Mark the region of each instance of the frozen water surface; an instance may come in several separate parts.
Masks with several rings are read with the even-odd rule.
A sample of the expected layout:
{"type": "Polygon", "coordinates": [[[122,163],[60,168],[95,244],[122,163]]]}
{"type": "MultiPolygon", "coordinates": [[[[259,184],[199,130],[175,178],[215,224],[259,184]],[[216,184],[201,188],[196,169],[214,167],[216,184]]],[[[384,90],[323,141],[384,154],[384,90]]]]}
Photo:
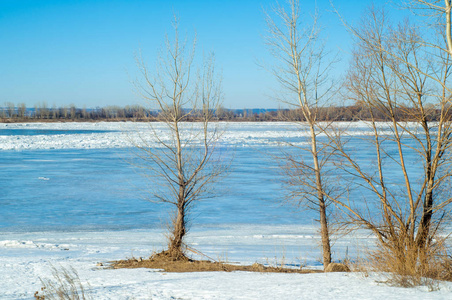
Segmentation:
{"type": "MultiPolygon", "coordinates": [[[[6,124],[9,131],[19,130],[22,134],[5,136],[1,145],[5,145],[0,162],[0,177],[7,179],[0,182],[0,188],[3,192],[0,202],[3,208],[0,213],[1,231],[78,230],[93,230],[152,228],[160,226],[166,219],[167,206],[146,201],[149,189],[159,182],[152,182],[140,175],[131,163],[135,156],[130,148],[130,135],[135,134],[145,135],[149,128],[147,124],[113,123],[64,123],[60,124],[6,124]],[[98,147],[101,140],[109,140],[112,135],[112,147],[98,147]],[[71,134],[55,134],[62,131],[71,131],[71,134]],[[22,129],[34,134],[24,136],[22,129]]],[[[295,211],[294,206],[281,204],[280,176],[277,163],[273,157],[279,150],[276,143],[282,140],[281,134],[291,137],[301,134],[292,126],[280,122],[277,126],[251,123],[241,124],[227,124],[227,130],[220,149],[225,155],[234,157],[229,175],[217,185],[218,196],[199,203],[192,215],[194,224],[312,224],[312,214],[308,211],[295,211]]],[[[154,124],[155,129],[165,133],[162,124],[154,124]]]]}
{"type": "MultiPolygon", "coordinates": [[[[160,226],[165,219],[168,206],[147,201],[146,190],[159,182],[152,182],[139,174],[129,162],[134,157],[128,149],[74,149],[15,151],[3,151],[0,167],[0,177],[7,179],[0,182],[0,188],[3,192],[0,201],[2,208],[0,215],[1,231],[71,230],[88,229],[104,230],[109,229],[151,228],[160,226]]],[[[193,213],[193,223],[200,224],[246,223],[257,224],[311,224],[312,220],[295,213],[292,206],[284,206],[278,201],[282,196],[277,179],[278,175],[275,163],[263,154],[253,148],[234,149],[234,165],[230,175],[223,180],[218,187],[219,196],[205,201],[201,201],[193,213]]]]}

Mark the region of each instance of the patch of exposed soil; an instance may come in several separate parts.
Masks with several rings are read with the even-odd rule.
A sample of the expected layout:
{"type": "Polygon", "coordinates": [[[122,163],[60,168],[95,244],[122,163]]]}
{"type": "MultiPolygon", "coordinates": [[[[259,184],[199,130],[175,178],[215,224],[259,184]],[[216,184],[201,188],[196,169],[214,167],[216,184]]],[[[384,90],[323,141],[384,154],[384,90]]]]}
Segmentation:
{"type": "Polygon", "coordinates": [[[261,272],[295,273],[317,273],[322,271],[318,270],[300,269],[296,269],[280,267],[268,267],[261,264],[255,263],[252,265],[237,265],[205,260],[194,260],[187,257],[180,257],[177,259],[171,258],[166,252],[162,252],[153,255],[148,259],[136,259],[134,258],[125,260],[121,260],[112,262],[111,266],[116,269],[121,268],[146,268],[163,270],[166,272],[202,272],[223,271],[227,272],[236,271],[261,272]]]}

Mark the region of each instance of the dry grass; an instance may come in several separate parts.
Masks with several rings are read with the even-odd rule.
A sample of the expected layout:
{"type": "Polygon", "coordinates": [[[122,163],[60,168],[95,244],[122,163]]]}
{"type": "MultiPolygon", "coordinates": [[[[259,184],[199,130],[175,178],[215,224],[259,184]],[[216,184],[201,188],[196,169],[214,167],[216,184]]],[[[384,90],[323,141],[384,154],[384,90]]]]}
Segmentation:
{"type": "Polygon", "coordinates": [[[92,299],[87,295],[85,293],[85,289],[79,278],[78,274],[74,268],[67,269],[62,267],[58,269],[51,265],[53,279],[41,279],[42,287],[40,291],[35,291],[34,298],[38,300],[83,300],[92,299]]]}
{"type": "Polygon", "coordinates": [[[222,271],[226,272],[237,271],[260,272],[296,273],[312,273],[323,272],[318,270],[298,269],[287,268],[280,266],[266,266],[256,263],[247,266],[241,265],[229,264],[221,262],[205,260],[194,260],[187,257],[176,260],[172,258],[165,252],[161,252],[152,255],[149,259],[138,259],[134,258],[112,262],[111,266],[116,269],[123,268],[146,268],[163,270],[166,272],[203,272],[222,271]]]}
{"type": "Polygon", "coordinates": [[[424,253],[420,253],[403,249],[399,249],[387,247],[381,245],[376,249],[368,252],[368,261],[362,262],[358,269],[366,273],[370,271],[382,272],[387,275],[387,280],[383,282],[393,286],[405,287],[426,286],[431,290],[438,290],[438,281],[452,281],[452,257],[447,254],[448,250],[445,246],[445,240],[438,240],[433,244],[429,245],[424,253]]]}

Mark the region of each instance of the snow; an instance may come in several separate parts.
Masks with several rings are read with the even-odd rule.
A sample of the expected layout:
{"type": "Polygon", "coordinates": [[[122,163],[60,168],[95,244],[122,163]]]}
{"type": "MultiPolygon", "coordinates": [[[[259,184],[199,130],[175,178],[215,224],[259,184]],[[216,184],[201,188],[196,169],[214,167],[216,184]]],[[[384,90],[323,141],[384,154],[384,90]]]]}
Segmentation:
{"type": "MultiPolygon", "coordinates": [[[[123,188],[132,181],[138,184],[140,180],[120,157],[121,150],[131,146],[130,141],[149,133],[149,126],[144,123],[35,123],[31,124],[0,124],[0,176],[11,179],[0,181],[2,209],[0,213],[0,299],[33,299],[33,293],[41,288],[40,279],[52,278],[51,266],[75,269],[93,299],[373,299],[452,299],[452,283],[438,282],[439,290],[429,292],[428,287],[400,288],[381,283],[382,275],[353,273],[284,274],[239,272],[173,273],[144,269],[130,269],[112,270],[98,264],[108,265],[109,261],[134,257],[146,257],[165,248],[164,232],[160,227],[165,210],[133,197],[131,191],[123,188]],[[35,130],[33,134],[16,134],[2,135],[2,129],[13,130],[35,130]],[[44,130],[61,130],[74,132],[49,134],[44,130]]],[[[263,160],[262,146],[276,146],[284,139],[296,142],[304,135],[293,123],[219,123],[227,128],[222,143],[243,149],[236,154],[234,172],[226,179],[231,190],[226,197],[200,203],[187,242],[189,246],[213,259],[232,263],[278,265],[282,263],[290,267],[321,268],[318,230],[312,216],[275,204],[269,198],[278,198],[273,169],[260,168],[263,160]]],[[[333,254],[335,260],[358,256],[372,246],[373,239],[368,233],[361,231],[334,241],[333,254]]],[[[363,122],[338,124],[353,135],[366,135],[367,125],[363,122]]],[[[161,124],[156,123],[152,126],[165,137],[165,131],[161,124]]]]}
{"type": "MultiPolygon", "coordinates": [[[[129,230],[125,231],[81,232],[55,232],[9,233],[5,232],[0,234],[0,299],[33,299],[33,293],[41,288],[40,278],[45,279],[52,278],[51,266],[58,268],[74,268],[93,299],[287,299],[450,299],[452,295],[452,283],[442,282],[438,284],[439,290],[430,292],[426,286],[411,288],[392,287],[377,281],[382,279],[374,273],[367,277],[359,273],[278,274],[272,273],[228,272],[169,273],[157,270],[139,269],[125,269],[113,270],[106,267],[111,260],[135,257],[147,257],[154,251],[160,251],[164,246],[164,236],[162,230],[129,230]],[[99,261],[105,266],[98,266],[99,261]]],[[[319,257],[317,246],[318,236],[314,228],[305,226],[299,229],[302,234],[296,234],[296,228],[292,226],[235,226],[218,229],[199,228],[190,233],[188,240],[190,246],[216,260],[245,263],[279,264],[285,260],[286,264],[299,267],[299,260],[305,260],[308,264],[315,264],[315,256],[319,257]],[[296,258],[295,249],[304,253],[304,257],[296,258]],[[282,234],[264,234],[275,230],[282,234]]],[[[351,238],[341,242],[349,246],[356,243],[356,239],[351,238]]],[[[361,236],[356,238],[365,244],[369,242],[361,236]]]]}
{"type": "MultiPolygon", "coordinates": [[[[25,150],[48,149],[94,149],[117,148],[125,148],[133,146],[133,142],[138,142],[142,139],[147,139],[151,130],[149,123],[140,123],[128,122],[114,123],[100,122],[98,123],[28,123],[0,124],[0,150],[25,150]],[[16,130],[37,130],[36,135],[1,135],[1,129],[16,130]],[[38,134],[40,130],[56,130],[60,131],[75,130],[86,130],[90,133],[66,134],[38,134]]],[[[222,142],[226,144],[241,147],[266,146],[278,146],[283,139],[292,139],[307,136],[308,132],[300,131],[298,125],[284,122],[260,123],[245,122],[235,123],[228,123],[220,122],[213,125],[226,129],[222,137],[222,142]]],[[[364,121],[354,123],[337,123],[340,128],[352,131],[354,135],[364,135],[369,134],[368,127],[364,121]]],[[[151,123],[152,128],[164,139],[168,136],[166,126],[161,123],[151,123]]],[[[149,146],[157,147],[159,145],[150,141],[149,146]]],[[[303,144],[298,140],[294,140],[294,144],[303,144]]]]}

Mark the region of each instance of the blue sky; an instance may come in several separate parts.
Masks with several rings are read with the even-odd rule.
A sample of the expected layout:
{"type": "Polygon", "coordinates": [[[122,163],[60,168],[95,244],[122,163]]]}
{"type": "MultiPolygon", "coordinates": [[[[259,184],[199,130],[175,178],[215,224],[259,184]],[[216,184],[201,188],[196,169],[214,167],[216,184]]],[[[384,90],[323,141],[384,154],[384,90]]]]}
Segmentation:
{"type": "MultiPolygon", "coordinates": [[[[30,106],[45,101],[49,106],[74,104],[79,107],[91,107],[113,105],[143,104],[142,100],[135,94],[132,82],[138,74],[134,56],[140,48],[148,65],[152,67],[164,40],[165,33],[171,33],[171,23],[174,12],[179,16],[181,31],[191,33],[196,30],[198,41],[197,52],[215,51],[217,65],[223,72],[224,106],[228,108],[276,108],[279,104],[270,97],[277,88],[275,80],[256,62],[260,61],[271,63],[263,39],[265,28],[263,9],[270,9],[276,1],[254,0],[193,1],[125,0],[0,0],[0,105],[7,101],[16,103],[23,102],[30,106]]],[[[333,76],[338,76],[346,67],[351,46],[351,39],[330,7],[329,0],[317,0],[317,6],[322,13],[322,22],[332,50],[341,52],[342,60],[333,76]]],[[[346,19],[353,23],[357,21],[370,0],[334,1],[346,19]]],[[[315,1],[301,1],[301,6],[309,14],[314,10],[315,1]]]]}

